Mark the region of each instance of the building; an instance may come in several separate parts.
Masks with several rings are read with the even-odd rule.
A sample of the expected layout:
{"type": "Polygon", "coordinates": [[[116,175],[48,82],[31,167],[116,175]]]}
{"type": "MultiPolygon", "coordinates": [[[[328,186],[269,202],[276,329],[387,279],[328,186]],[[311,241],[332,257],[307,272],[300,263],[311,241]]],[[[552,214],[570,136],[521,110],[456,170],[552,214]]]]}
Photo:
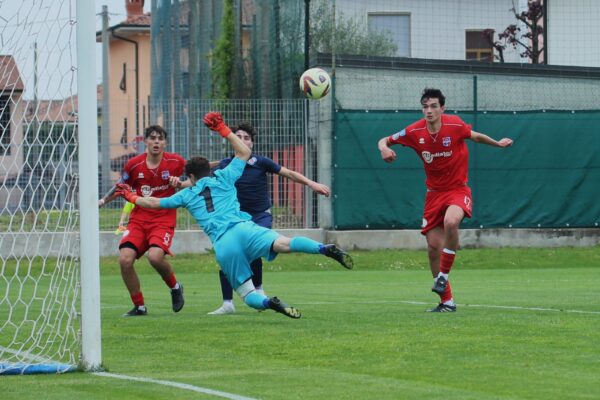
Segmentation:
{"type": "Polygon", "coordinates": [[[9,55],[0,55],[0,209],[4,209],[7,205],[18,202],[18,194],[9,190],[20,171],[23,165],[23,151],[20,144],[23,140],[23,124],[25,109],[22,99],[24,85],[14,58],[9,55]]]}
{"type": "MultiPolygon", "coordinates": [[[[128,158],[140,151],[138,144],[144,129],[149,123],[150,118],[148,105],[149,101],[151,81],[151,47],[150,38],[151,20],[150,15],[143,12],[144,0],[124,0],[127,13],[127,18],[123,21],[108,28],[108,77],[104,77],[109,109],[101,112],[108,112],[109,122],[109,136],[110,150],[102,149],[100,153],[109,155],[112,174],[111,178],[115,179],[124,163],[128,158]]],[[[102,31],[97,33],[97,42],[102,42],[102,31]]]]}

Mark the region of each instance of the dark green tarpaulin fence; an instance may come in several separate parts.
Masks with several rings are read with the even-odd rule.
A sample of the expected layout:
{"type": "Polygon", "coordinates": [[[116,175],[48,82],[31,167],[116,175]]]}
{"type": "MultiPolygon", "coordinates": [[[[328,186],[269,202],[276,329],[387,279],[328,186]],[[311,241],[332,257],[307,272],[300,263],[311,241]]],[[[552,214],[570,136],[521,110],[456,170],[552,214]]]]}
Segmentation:
{"type": "MultiPolygon", "coordinates": [[[[496,138],[509,137],[515,140],[514,147],[501,149],[468,141],[470,156],[469,184],[473,190],[474,202],[473,218],[464,222],[462,227],[511,227],[515,228],[536,227],[552,228],[567,227],[598,227],[600,220],[600,111],[564,112],[516,112],[458,113],[465,122],[473,124],[473,129],[496,138]]],[[[376,143],[382,137],[398,131],[423,116],[418,112],[406,111],[368,111],[339,110],[335,113],[334,167],[334,224],[337,229],[383,229],[420,228],[425,191],[425,177],[421,161],[412,149],[398,145],[393,148],[399,156],[392,165],[382,161],[376,143]]]]}

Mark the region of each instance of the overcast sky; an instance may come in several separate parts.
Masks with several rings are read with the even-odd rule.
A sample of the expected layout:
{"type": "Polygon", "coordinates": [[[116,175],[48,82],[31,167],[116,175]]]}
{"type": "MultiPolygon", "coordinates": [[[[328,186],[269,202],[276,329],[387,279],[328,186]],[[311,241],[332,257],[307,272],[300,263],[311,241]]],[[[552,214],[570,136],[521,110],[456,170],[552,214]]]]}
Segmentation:
{"type": "MultiPolygon", "coordinates": [[[[76,84],[70,67],[76,63],[75,41],[76,31],[68,24],[75,14],[75,0],[0,0],[0,54],[13,56],[16,61],[19,72],[25,86],[25,99],[33,99],[34,63],[34,43],[37,43],[38,53],[38,98],[43,99],[56,99],[68,97],[76,92],[76,84]]],[[[101,12],[103,5],[107,5],[109,13],[109,25],[113,26],[125,20],[126,16],[125,0],[95,0],[96,31],[101,30],[102,24],[101,12]]],[[[102,82],[101,44],[96,44],[96,83],[102,82]]],[[[151,0],[145,0],[144,11],[149,12],[151,8],[151,0]]]]}

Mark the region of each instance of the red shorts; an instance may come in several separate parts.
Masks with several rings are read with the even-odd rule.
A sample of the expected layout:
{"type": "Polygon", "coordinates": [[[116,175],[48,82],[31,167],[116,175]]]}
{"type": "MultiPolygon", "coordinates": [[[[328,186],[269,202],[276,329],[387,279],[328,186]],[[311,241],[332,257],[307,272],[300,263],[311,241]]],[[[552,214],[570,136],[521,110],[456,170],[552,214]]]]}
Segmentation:
{"type": "Polygon", "coordinates": [[[424,235],[432,229],[438,226],[443,227],[445,213],[447,208],[451,205],[455,205],[463,209],[466,217],[470,218],[472,215],[472,200],[471,189],[467,186],[463,186],[458,188],[445,191],[428,191],[426,194],[424,211],[423,216],[423,223],[421,233],[424,235]]]}
{"type": "Polygon", "coordinates": [[[130,220],[121,240],[119,247],[128,242],[132,244],[137,250],[137,258],[139,259],[149,248],[153,246],[161,248],[166,254],[172,255],[170,249],[175,230],[173,226],[166,226],[160,223],[153,223],[133,221],[130,220]]]}

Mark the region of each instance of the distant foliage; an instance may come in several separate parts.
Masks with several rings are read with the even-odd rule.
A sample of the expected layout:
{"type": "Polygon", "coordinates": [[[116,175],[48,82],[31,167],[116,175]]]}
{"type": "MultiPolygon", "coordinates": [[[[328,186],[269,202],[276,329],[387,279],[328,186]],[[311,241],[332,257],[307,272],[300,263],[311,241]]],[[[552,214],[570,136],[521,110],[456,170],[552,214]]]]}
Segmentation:
{"type": "Polygon", "coordinates": [[[364,22],[347,16],[337,10],[334,25],[331,1],[320,0],[315,2],[310,14],[310,31],[311,49],[323,53],[348,54],[378,56],[395,56],[399,49],[394,40],[384,33],[370,31],[364,22]]]}
{"type": "Polygon", "coordinates": [[[216,43],[215,49],[212,58],[213,94],[213,98],[218,99],[226,99],[230,97],[231,93],[231,83],[234,64],[235,50],[234,40],[235,34],[235,23],[233,5],[233,0],[225,0],[224,3],[223,15],[221,23],[221,33],[216,43]]]}

